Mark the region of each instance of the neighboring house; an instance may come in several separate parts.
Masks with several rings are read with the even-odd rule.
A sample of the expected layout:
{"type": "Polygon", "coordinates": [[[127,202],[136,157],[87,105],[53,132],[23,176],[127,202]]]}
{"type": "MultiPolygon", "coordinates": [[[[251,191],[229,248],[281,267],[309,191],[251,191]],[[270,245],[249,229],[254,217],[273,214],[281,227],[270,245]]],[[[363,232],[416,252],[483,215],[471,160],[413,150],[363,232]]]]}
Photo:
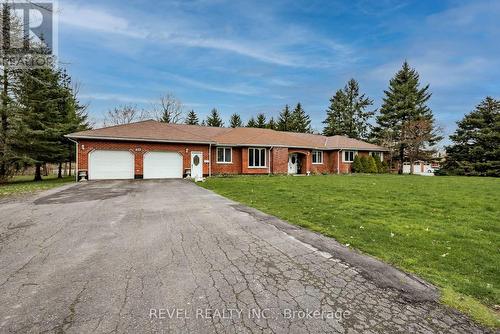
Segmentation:
{"type": "MultiPolygon", "coordinates": [[[[413,174],[431,176],[437,171],[441,168],[441,166],[444,161],[446,156],[446,152],[441,150],[435,153],[429,161],[425,161],[419,160],[414,162],[413,170],[413,174]]],[[[411,163],[406,161],[403,165],[403,173],[408,175],[411,171],[411,163]]]]}
{"type": "Polygon", "coordinates": [[[322,173],[348,173],[355,155],[375,155],[382,160],[387,149],[373,144],[341,136],[328,137],[320,135],[285,132],[256,128],[223,128],[164,123],[149,120],[140,122],[85,131],[70,134],[66,136],[77,143],[77,166],[79,174],[89,179],[180,178],[187,175],[196,178],[219,174],[299,174],[322,173]]]}
{"type": "MultiPolygon", "coordinates": [[[[420,175],[433,176],[436,169],[439,169],[439,164],[432,163],[424,161],[415,161],[413,167],[413,174],[420,175]]],[[[406,161],[403,165],[403,174],[410,174],[411,170],[411,163],[407,162],[406,161]]]]}

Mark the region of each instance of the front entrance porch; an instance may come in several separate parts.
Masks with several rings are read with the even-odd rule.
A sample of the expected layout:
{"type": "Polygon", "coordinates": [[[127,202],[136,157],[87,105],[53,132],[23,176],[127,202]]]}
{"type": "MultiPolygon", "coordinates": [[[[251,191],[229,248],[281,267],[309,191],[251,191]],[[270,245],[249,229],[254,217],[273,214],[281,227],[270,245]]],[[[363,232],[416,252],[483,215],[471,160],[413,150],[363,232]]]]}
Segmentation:
{"type": "Polygon", "coordinates": [[[290,153],[288,157],[288,175],[305,174],[306,172],[306,155],[302,153],[294,152],[296,153],[290,153]]]}

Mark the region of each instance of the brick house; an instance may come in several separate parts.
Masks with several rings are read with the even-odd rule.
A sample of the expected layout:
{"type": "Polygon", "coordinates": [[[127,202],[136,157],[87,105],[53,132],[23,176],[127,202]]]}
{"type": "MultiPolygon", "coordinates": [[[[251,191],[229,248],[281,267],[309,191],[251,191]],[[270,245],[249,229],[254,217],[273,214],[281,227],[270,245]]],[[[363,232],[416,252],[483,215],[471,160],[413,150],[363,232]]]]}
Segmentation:
{"type": "Polygon", "coordinates": [[[78,174],[89,179],[180,178],[184,176],[198,177],[222,174],[286,174],[349,173],[355,155],[373,155],[382,160],[387,149],[373,144],[341,136],[328,136],[286,132],[256,128],[221,128],[163,123],[151,120],[73,133],[66,136],[77,144],[77,164],[78,174]]]}

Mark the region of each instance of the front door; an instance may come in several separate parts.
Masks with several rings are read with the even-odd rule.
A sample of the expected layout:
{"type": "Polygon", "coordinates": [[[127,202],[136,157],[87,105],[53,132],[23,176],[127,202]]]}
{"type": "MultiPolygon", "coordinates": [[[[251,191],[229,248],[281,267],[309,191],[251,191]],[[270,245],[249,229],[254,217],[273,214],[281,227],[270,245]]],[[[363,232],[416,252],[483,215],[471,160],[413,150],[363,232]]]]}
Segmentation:
{"type": "Polygon", "coordinates": [[[288,174],[297,174],[298,170],[298,159],[297,154],[294,153],[289,155],[288,168],[288,174]]]}
{"type": "Polygon", "coordinates": [[[191,155],[191,177],[197,179],[199,179],[203,177],[203,156],[202,152],[192,152],[191,155]]]}

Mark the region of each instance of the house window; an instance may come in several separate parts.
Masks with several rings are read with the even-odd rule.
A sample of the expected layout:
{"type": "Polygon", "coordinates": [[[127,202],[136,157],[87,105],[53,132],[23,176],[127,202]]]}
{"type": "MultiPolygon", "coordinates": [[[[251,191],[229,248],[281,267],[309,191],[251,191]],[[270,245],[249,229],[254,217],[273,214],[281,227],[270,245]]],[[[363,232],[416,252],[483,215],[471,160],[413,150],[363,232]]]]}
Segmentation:
{"type": "Polygon", "coordinates": [[[228,147],[217,147],[217,163],[232,163],[232,148],[228,147]]]}
{"type": "Polygon", "coordinates": [[[383,152],[372,152],[368,153],[373,157],[375,158],[373,159],[379,159],[377,160],[383,161],[383,152]]]}
{"type": "Polygon", "coordinates": [[[249,148],[248,151],[248,166],[256,168],[261,167],[266,167],[266,149],[264,148],[249,148]]]}
{"type": "Polygon", "coordinates": [[[356,151],[344,151],[343,162],[352,162],[354,161],[354,157],[358,154],[357,153],[356,151]]]}
{"type": "Polygon", "coordinates": [[[323,162],[323,151],[315,150],[313,150],[312,153],[312,163],[315,164],[322,164],[323,162]]]}

